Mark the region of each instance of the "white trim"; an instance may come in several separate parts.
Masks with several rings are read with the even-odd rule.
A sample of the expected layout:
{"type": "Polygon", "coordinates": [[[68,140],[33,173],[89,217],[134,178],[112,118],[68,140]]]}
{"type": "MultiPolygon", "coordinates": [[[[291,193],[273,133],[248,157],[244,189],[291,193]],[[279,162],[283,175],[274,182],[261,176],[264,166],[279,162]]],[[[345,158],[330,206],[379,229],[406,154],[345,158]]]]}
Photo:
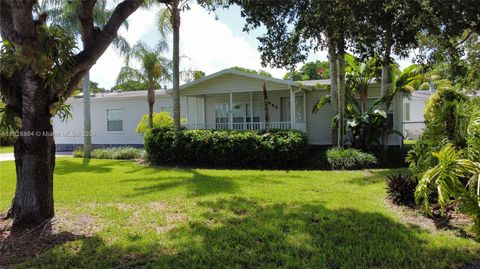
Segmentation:
{"type": "MultiPolygon", "coordinates": [[[[225,69],[220,71],[204,77],[187,83],[180,86],[180,90],[182,90],[190,87],[204,82],[211,79],[218,77],[222,75],[231,74],[242,76],[254,79],[260,79],[258,80],[268,81],[285,85],[297,87],[301,87],[301,83],[281,79],[254,74],[241,71],[234,69],[225,69]]],[[[303,89],[311,89],[307,86],[303,86],[303,89]]]]}
{"type": "Polygon", "coordinates": [[[229,128],[232,129],[233,127],[233,94],[231,91],[229,94],[229,100],[230,98],[229,103],[229,128]]]}

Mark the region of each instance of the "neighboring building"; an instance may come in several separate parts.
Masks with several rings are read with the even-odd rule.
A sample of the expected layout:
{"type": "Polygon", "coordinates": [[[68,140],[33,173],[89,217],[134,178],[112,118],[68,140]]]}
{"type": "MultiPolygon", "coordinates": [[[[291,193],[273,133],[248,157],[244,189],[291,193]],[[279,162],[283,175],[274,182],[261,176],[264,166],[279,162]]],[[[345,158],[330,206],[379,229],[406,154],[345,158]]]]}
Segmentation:
{"type": "Polygon", "coordinates": [[[402,128],[405,139],[418,139],[421,134],[422,134],[425,127],[424,109],[426,102],[435,91],[431,90],[420,90],[413,92],[411,96],[404,98],[403,103],[403,128],[402,128]]]}
{"type": "MultiPolygon", "coordinates": [[[[331,121],[333,114],[330,104],[322,107],[318,113],[312,113],[312,107],[319,98],[330,93],[324,90],[314,90],[314,84],[329,84],[329,80],[303,81],[301,83],[257,75],[231,69],[226,69],[180,86],[181,104],[181,117],[187,120],[182,126],[191,129],[220,129],[257,130],[265,128],[262,85],[265,81],[268,94],[268,105],[270,117],[270,128],[291,129],[306,131],[311,145],[331,145],[331,121]]],[[[143,114],[149,113],[145,91],[134,92],[106,93],[91,98],[92,132],[92,144],[97,147],[122,145],[143,146],[143,136],[134,131],[143,114]]],[[[71,107],[74,118],[62,123],[57,117],[54,122],[54,130],[56,134],[56,142],[58,150],[70,150],[83,144],[83,98],[72,98],[67,102],[71,107]]],[[[397,97],[394,102],[392,109],[388,114],[390,124],[397,130],[402,130],[402,97],[397,97]]],[[[157,90],[154,111],[172,111],[171,90],[157,90]]],[[[369,91],[369,98],[374,102],[380,95],[380,88],[379,84],[374,84],[369,91]]],[[[389,145],[396,146],[401,146],[402,140],[399,135],[393,134],[389,136],[389,145]]]]}

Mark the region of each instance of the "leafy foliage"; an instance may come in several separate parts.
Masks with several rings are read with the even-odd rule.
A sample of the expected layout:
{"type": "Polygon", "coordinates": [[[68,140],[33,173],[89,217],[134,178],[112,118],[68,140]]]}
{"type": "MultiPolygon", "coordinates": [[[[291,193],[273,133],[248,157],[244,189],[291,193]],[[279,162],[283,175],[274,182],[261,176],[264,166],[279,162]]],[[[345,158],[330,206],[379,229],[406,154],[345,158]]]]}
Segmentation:
{"type": "Polygon", "coordinates": [[[369,168],[374,166],[377,164],[377,160],[375,156],[371,154],[363,152],[357,149],[350,148],[342,149],[335,148],[327,150],[327,160],[332,170],[348,170],[369,168]]]}
{"type": "Polygon", "coordinates": [[[236,66],[230,68],[233,69],[244,72],[253,74],[265,76],[269,77],[273,77],[272,76],[269,72],[262,70],[258,70],[258,71],[242,67],[236,66]]]}
{"type": "Polygon", "coordinates": [[[459,210],[471,216],[474,222],[474,232],[480,237],[480,205],[478,202],[480,198],[479,188],[480,186],[480,162],[476,162],[471,160],[462,158],[463,153],[461,150],[457,151],[449,143],[446,147],[438,152],[434,152],[433,156],[438,159],[438,164],[424,173],[416,189],[415,195],[416,203],[421,204],[426,213],[431,213],[429,206],[429,196],[434,189],[438,194],[438,202],[443,210],[452,200],[458,203],[459,210]]]}
{"type": "MultiPolygon", "coordinates": [[[[153,128],[173,128],[173,119],[168,112],[160,112],[156,113],[153,113],[153,128]]],[[[144,133],[149,129],[148,117],[149,117],[146,113],[142,118],[138,125],[137,124],[136,132],[140,133],[144,133]]]]}
{"type": "MultiPolygon", "coordinates": [[[[0,73],[3,79],[10,78],[13,82],[17,78],[24,69],[28,67],[34,72],[39,74],[40,78],[44,80],[44,88],[53,101],[49,107],[49,111],[52,116],[66,106],[61,105],[70,96],[65,96],[75,61],[73,53],[76,47],[73,37],[65,32],[62,28],[55,26],[48,27],[43,25],[37,27],[38,38],[43,45],[41,50],[30,50],[26,49],[20,50],[7,40],[3,40],[0,53],[0,73]]],[[[18,99],[19,92],[19,83],[9,83],[5,82],[0,89],[0,97],[5,106],[2,110],[3,114],[1,122],[3,128],[19,128],[22,126],[19,105],[11,100],[18,99]]]]}
{"type": "Polygon", "coordinates": [[[417,185],[418,181],[414,176],[410,175],[395,174],[387,176],[387,190],[388,196],[395,204],[404,205],[411,205],[415,203],[414,193],[417,185]]]}
{"type": "MultiPolygon", "coordinates": [[[[128,80],[124,82],[116,84],[116,85],[111,88],[112,91],[118,90],[127,91],[136,91],[147,90],[147,86],[145,82],[141,82],[136,80],[128,80]]],[[[159,86],[158,82],[155,88],[160,88],[160,84],[159,86]]]]}
{"type": "MultiPolygon", "coordinates": [[[[114,159],[123,160],[140,159],[144,157],[145,151],[141,149],[130,147],[113,147],[115,148],[110,148],[94,149],[91,154],[91,158],[100,159],[114,159]]],[[[73,157],[84,157],[83,150],[82,148],[77,148],[73,153],[73,157]]]]}
{"type": "Polygon", "coordinates": [[[249,131],[225,130],[181,130],[176,137],[172,128],[155,128],[145,133],[144,144],[149,160],[156,164],[173,164],[227,167],[296,167],[304,161],[307,150],[307,138],[304,132],[289,130],[249,131]]]}
{"type": "Polygon", "coordinates": [[[294,81],[317,80],[330,78],[330,67],[328,61],[320,61],[316,60],[318,61],[314,61],[306,63],[297,71],[288,72],[284,75],[283,79],[287,80],[291,79],[294,81]]]}
{"type": "Polygon", "coordinates": [[[417,142],[409,152],[407,157],[407,161],[412,172],[420,177],[426,171],[437,164],[437,159],[432,156],[431,152],[439,151],[448,143],[452,143],[457,149],[462,149],[467,146],[468,126],[471,119],[475,118],[473,112],[479,109],[478,101],[468,101],[466,96],[452,89],[443,89],[433,94],[427,102],[424,110],[426,123],[426,127],[417,142]]]}

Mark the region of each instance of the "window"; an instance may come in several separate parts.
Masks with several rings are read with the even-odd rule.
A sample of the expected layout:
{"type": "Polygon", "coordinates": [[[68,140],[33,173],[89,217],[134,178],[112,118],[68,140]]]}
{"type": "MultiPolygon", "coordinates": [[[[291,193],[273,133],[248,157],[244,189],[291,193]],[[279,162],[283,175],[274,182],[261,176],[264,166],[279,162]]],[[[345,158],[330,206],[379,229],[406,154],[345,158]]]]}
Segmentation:
{"type": "Polygon", "coordinates": [[[123,109],[107,109],[107,131],[110,132],[119,132],[123,131],[123,121],[122,119],[123,109]]]}
{"type": "Polygon", "coordinates": [[[410,103],[405,103],[405,119],[406,121],[410,121],[410,103]]]}
{"type": "MultiPolygon", "coordinates": [[[[250,104],[234,104],[232,114],[233,112],[233,122],[236,123],[243,123],[250,122],[251,120],[252,108],[250,104]]],[[[253,122],[259,122],[259,111],[258,107],[254,103],[253,108],[253,122]]]]}
{"type": "MultiPolygon", "coordinates": [[[[290,122],[291,118],[290,103],[290,98],[288,97],[281,97],[280,100],[281,118],[281,122],[290,122]]],[[[304,121],[303,96],[296,96],[295,99],[295,119],[298,121],[304,121]]]]}
{"type": "Polygon", "coordinates": [[[228,123],[229,115],[229,104],[215,104],[215,121],[217,124],[220,123],[228,123]]]}

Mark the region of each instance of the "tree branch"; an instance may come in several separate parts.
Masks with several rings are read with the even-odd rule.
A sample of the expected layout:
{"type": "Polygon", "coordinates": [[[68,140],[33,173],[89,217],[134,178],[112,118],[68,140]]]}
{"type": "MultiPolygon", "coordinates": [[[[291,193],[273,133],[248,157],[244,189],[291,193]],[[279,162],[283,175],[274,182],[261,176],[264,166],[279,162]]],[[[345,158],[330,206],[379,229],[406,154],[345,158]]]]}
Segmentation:
{"type": "Polygon", "coordinates": [[[82,9],[79,14],[79,18],[81,25],[81,32],[82,40],[86,45],[92,38],[92,34],[94,30],[93,14],[93,10],[97,0],[91,0],[89,1],[83,1],[81,2],[82,6],[82,9]]]}
{"type": "Polygon", "coordinates": [[[21,46],[31,45],[32,39],[26,38],[20,34],[15,30],[12,14],[12,10],[10,4],[3,0],[0,3],[0,31],[2,38],[10,41],[16,44],[23,45],[21,46]]]}
{"type": "Polygon", "coordinates": [[[68,96],[72,93],[83,75],[81,76],[78,74],[83,74],[93,66],[101,55],[105,52],[116,36],[119,28],[130,15],[143,4],[143,1],[137,0],[125,0],[119,4],[118,4],[103,30],[99,32],[99,34],[94,37],[93,41],[88,43],[80,53],[76,55],[76,62],[75,71],[68,86],[67,95],[68,96]]]}

